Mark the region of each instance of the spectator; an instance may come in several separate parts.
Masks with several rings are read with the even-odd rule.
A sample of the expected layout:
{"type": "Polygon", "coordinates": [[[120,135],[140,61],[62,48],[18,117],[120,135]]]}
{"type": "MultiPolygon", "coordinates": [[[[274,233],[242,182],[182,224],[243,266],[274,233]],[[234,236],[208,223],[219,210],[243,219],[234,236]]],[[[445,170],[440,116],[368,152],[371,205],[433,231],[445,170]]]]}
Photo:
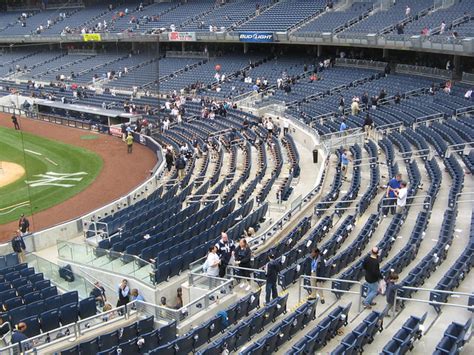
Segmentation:
{"type": "Polygon", "coordinates": [[[105,293],[105,289],[97,280],[94,284],[94,288],[91,291],[89,295],[95,299],[96,301],[97,306],[103,308],[107,300],[105,293]]]}
{"type": "Polygon", "coordinates": [[[396,196],[395,192],[399,189],[400,189],[400,184],[402,176],[399,172],[395,177],[390,180],[388,184],[384,201],[384,206],[382,212],[385,218],[389,209],[393,216],[394,213],[395,215],[396,209],[396,204],[395,202],[396,196]]]}
{"type": "Polygon", "coordinates": [[[374,122],[369,113],[367,113],[364,122],[363,127],[365,134],[366,140],[368,141],[371,137],[372,130],[374,126],[374,122]]]}
{"type": "MultiPolygon", "coordinates": [[[[387,313],[393,308],[394,304],[396,291],[397,291],[399,287],[399,285],[395,284],[398,282],[399,276],[395,271],[391,271],[386,281],[386,287],[385,296],[386,294],[387,307],[385,311],[387,317],[391,316],[387,313]]],[[[395,312],[398,312],[398,309],[395,309],[395,312]]]]}
{"type": "Polygon", "coordinates": [[[139,293],[138,289],[134,288],[135,289],[132,289],[130,293],[131,297],[131,301],[142,301],[143,303],[144,299],[143,296],[139,293]]]}
{"type": "Polygon", "coordinates": [[[269,260],[265,267],[266,285],[265,301],[267,304],[273,299],[277,298],[278,296],[277,286],[278,274],[280,270],[280,263],[275,260],[274,254],[270,253],[268,257],[269,260]]]}
{"type": "Polygon", "coordinates": [[[167,149],[165,155],[165,159],[168,172],[170,172],[173,166],[174,162],[174,158],[173,154],[171,150],[167,149]]]}
{"type": "Polygon", "coordinates": [[[313,300],[320,296],[321,305],[325,303],[323,290],[317,290],[316,287],[322,287],[322,281],[317,278],[322,276],[320,276],[321,270],[321,266],[323,262],[320,252],[319,248],[313,248],[311,251],[311,260],[312,258],[311,265],[311,284],[312,288],[309,300],[313,300]]]}
{"type": "Polygon", "coordinates": [[[232,255],[235,249],[235,246],[233,242],[229,240],[227,233],[224,230],[221,234],[221,239],[216,243],[217,253],[221,262],[219,268],[219,276],[224,277],[226,273],[226,268],[230,261],[232,255]]]}
{"type": "Polygon", "coordinates": [[[345,122],[345,118],[343,117],[340,124],[339,131],[342,135],[345,135],[347,128],[347,124],[345,122]]]}
{"type": "Polygon", "coordinates": [[[13,114],[11,118],[12,120],[12,122],[14,126],[15,130],[20,130],[20,126],[19,125],[18,120],[15,114],[13,114]]]}
{"type": "Polygon", "coordinates": [[[411,8],[407,5],[405,11],[405,17],[410,17],[411,12],[411,8]]]}
{"type": "Polygon", "coordinates": [[[368,284],[368,292],[366,297],[363,303],[364,307],[369,309],[376,304],[373,300],[377,296],[378,292],[379,280],[381,280],[382,276],[380,272],[380,264],[378,258],[378,247],[373,247],[369,256],[367,256],[362,265],[365,272],[365,279],[368,284]]]}
{"type": "Polygon", "coordinates": [[[125,305],[129,303],[130,297],[130,290],[128,285],[128,281],[124,278],[121,283],[118,286],[118,296],[117,307],[125,306],[125,305]]]}
{"type": "Polygon", "coordinates": [[[350,160],[348,156],[348,152],[347,149],[344,148],[341,155],[341,167],[343,179],[346,180],[346,177],[348,169],[349,162],[350,160]]]}
{"type": "Polygon", "coordinates": [[[273,135],[274,125],[271,118],[268,118],[268,119],[265,125],[267,129],[268,133],[268,137],[271,137],[273,135]]]}
{"type": "Polygon", "coordinates": [[[252,227],[250,227],[245,230],[244,231],[244,236],[246,239],[248,244],[249,239],[250,239],[254,237],[256,233],[254,228],[252,227]]]}
{"type": "Polygon", "coordinates": [[[394,192],[397,198],[397,202],[396,213],[400,214],[404,213],[406,209],[407,195],[408,191],[407,190],[407,183],[403,180],[400,184],[400,189],[394,192]]]}
{"type": "Polygon", "coordinates": [[[288,118],[283,118],[283,135],[285,135],[289,133],[290,123],[288,118]]]}
{"type": "MultiPolygon", "coordinates": [[[[235,248],[234,253],[235,264],[239,267],[248,269],[251,268],[251,250],[244,237],[239,241],[239,245],[235,248]]],[[[250,270],[245,270],[239,269],[239,275],[246,278],[241,283],[240,287],[242,288],[246,286],[246,291],[250,291],[250,282],[246,282],[250,277],[250,270]]]]}
{"type": "Polygon", "coordinates": [[[367,91],[366,93],[365,91],[361,98],[362,103],[364,107],[365,108],[367,109],[368,108],[369,98],[367,91]]]}
{"type": "Polygon", "coordinates": [[[132,153],[134,140],[133,135],[129,132],[126,139],[127,149],[127,153],[130,154],[132,153]]]}
{"type": "Polygon", "coordinates": [[[178,178],[179,180],[183,180],[185,176],[186,161],[184,156],[182,153],[177,160],[175,164],[178,171],[178,178]]]}
{"type": "Polygon", "coordinates": [[[11,337],[11,343],[14,344],[19,344],[22,352],[30,349],[31,345],[27,340],[28,338],[25,332],[27,328],[27,327],[26,323],[22,322],[21,321],[13,331],[11,337]]]}
{"type": "Polygon", "coordinates": [[[219,276],[221,260],[217,254],[217,248],[215,245],[210,247],[208,253],[204,268],[203,268],[207,276],[215,277],[219,276]]]}
{"type": "Polygon", "coordinates": [[[351,112],[353,116],[356,116],[359,112],[359,104],[357,99],[353,99],[352,101],[351,108],[351,112]]]}
{"type": "Polygon", "coordinates": [[[183,302],[182,289],[180,286],[177,290],[176,303],[174,308],[177,309],[181,309],[183,307],[184,303],[183,302]]]}
{"type": "Polygon", "coordinates": [[[342,115],[344,115],[345,101],[344,96],[341,95],[340,97],[339,104],[339,111],[340,111],[342,115]]]}
{"type": "Polygon", "coordinates": [[[26,249],[26,246],[24,242],[23,237],[20,231],[18,230],[15,237],[13,238],[11,242],[12,248],[13,249],[15,253],[17,253],[20,263],[24,263],[24,253],[26,249]]]}
{"type": "Polygon", "coordinates": [[[473,89],[472,91],[472,89],[468,89],[464,95],[464,98],[468,100],[471,100],[472,96],[473,89]]]}
{"type": "Polygon", "coordinates": [[[19,221],[19,229],[22,234],[23,235],[27,234],[29,231],[30,224],[28,219],[23,215],[25,214],[21,214],[19,221]]]}
{"type": "Polygon", "coordinates": [[[442,21],[441,25],[440,26],[440,30],[439,34],[441,34],[441,35],[445,33],[446,28],[446,24],[445,21],[442,21]]]}
{"type": "Polygon", "coordinates": [[[401,100],[401,96],[399,92],[397,92],[394,97],[394,100],[395,104],[400,104],[401,100]]]}

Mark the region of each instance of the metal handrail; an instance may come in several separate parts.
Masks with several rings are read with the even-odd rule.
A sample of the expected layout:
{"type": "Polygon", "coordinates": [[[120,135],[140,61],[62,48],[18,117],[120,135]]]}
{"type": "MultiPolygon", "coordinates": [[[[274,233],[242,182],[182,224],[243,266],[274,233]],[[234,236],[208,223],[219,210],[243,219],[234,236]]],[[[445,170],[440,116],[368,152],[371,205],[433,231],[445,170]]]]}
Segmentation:
{"type": "MultiPolygon", "coordinates": [[[[299,302],[302,302],[302,290],[306,288],[318,290],[325,290],[333,292],[348,294],[358,295],[358,314],[362,313],[362,300],[364,285],[362,282],[358,281],[347,280],[335,278],[330,278],[317,276],[317,277],[306,275],[301,275],[298,281],[299,296],[299,302]],[[318,286],[311,286],[311,280],[315,280],[319,281],[324,280],[322,281],[340,282],[351,283],[349,284],[359,285],[359,291],[342,290],[338,289],[318,286]],[[310,280],[310,285],[305,285],[303,280],[310,280]]],[[[338,300],[337,298],[326,310],[331,308],[338,300]]]]}

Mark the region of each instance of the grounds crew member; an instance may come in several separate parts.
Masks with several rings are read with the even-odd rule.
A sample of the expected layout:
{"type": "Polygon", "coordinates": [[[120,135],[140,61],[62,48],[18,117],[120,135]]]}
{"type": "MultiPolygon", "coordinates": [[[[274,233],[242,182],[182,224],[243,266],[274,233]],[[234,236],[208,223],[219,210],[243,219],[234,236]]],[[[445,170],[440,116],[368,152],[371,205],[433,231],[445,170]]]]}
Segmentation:
{"type": "Polygon", "coordinates": [[[127,149],[127,153],[132,153],[133,146],[134,140],[133,135],[130,133],[129,133],[126,139],[127,149]]]}

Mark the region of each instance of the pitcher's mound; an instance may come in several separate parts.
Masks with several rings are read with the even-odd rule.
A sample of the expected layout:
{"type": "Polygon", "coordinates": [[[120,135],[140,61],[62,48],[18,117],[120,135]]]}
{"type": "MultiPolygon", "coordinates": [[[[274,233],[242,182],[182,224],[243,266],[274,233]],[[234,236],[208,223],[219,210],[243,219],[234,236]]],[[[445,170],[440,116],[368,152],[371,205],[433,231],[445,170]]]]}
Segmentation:
{"type": "Polygon", "coordinates": [[[0,161],[0,188],[10,184],[16,181],[22,177],[25,173],[25,169],[20,165],[15,163],[4,161],[0,161]]]}

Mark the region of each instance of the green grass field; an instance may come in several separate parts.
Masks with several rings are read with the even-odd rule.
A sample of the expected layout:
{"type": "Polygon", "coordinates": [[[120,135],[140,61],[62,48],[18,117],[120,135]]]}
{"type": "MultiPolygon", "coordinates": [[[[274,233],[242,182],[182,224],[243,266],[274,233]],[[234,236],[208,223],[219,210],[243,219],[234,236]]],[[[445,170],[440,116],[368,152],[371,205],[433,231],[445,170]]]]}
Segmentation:
{"type": "Polygon", "coordinates": [[[20,214],[30,215],[49,208],[70,198],[86,188],[97,176],[102,168],[103,163],[101,157],[91,151],[78,147],[69,145],[23,132],[23,141],[19,131],[0,127],[0,161],[9,161],[23,166],[26,173],[21,179],[0,188],[0,225],[18,219],[20,214]],[[68,176],[64,174],[77,174],[68,176]]]}

